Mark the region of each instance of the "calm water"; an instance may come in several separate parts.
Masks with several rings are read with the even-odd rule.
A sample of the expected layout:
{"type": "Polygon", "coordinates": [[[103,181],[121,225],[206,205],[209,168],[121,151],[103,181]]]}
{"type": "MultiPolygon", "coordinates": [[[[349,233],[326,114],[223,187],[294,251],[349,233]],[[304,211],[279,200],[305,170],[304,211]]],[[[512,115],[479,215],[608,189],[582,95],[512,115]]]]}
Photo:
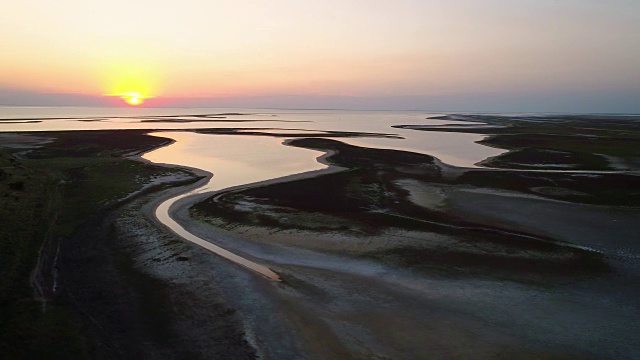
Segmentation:
{"type": "MultiPolygon", "coordinates": [[[[483,135],[452,133],[436,133],[392,128],[391,125],[414,124],[433,125],[456,122],[427,119],[425,118],[442,114],[420,112],[373,111],[307,110],[230,109],[226,108],[94,108],[72,107],[0,107],[0,127],[0,131],[98,130],[113,129],[161,129],[174,130],[204,128],[268,128],[272,132],[288,133],[294,130],[329,131],[348,131],[392,134],[400,136],[405,139],[373,138],[344,138],[338,139],[355,145],[382,148],[388,148],[418,152],[432,155],[451,165],[469,167],[489,157],[498,155],[504,151],[474,143],[482,139],[483,135]],[[244,115],[238,116],[229,116],[225,119],[209,119],[217,122],[202,122],[203,118],[189,115],[239,113],[244,115]],[[162,120],[162,116],[178,116],[182,120],[201,120],[197,122],[144,122],[162,120]],[[30,121],[45,118],[63,118],[43,120],[35,123],[30,121]],[[238,122],[238,120],[250,120],[245,122],[238,122]]],[[[252,145],[242,142],[244,146],[264,146],[264,141],[257,137],[249,137],[255,141],[252,145]]],[[[196,152],[187,154],[181,150],[180,158],[204,156],[196,152]]],[[[216,135],[219,142],[224,143],[220,136],[216,135]]]]}
{"type": "Polygon", "coordinates": [[[280,277],[267,267],[216,245],[189,232],[171,216],[173,207],[182,200],[195,202],[193,195],[304,173],[327,168],[316,160],[321,152],[283,145],[284,138],[266,136],[201,134],[184,130],[210,128],[233,128],[260,129],[265,132],[285,134],[336,131],[362,132],[392,135],[398,138],[364,137],[339,139],[358,146],[398,149],[430,154],[449,164],[470,167],[488,157],[498,155],[500,151],[474,143],[484,137],[472,134],[436,133],[391,128],[395,125],[456,123],[425,119],[438,114],[417,112],[331,111],[318,111],[245,109],[88,108],[70,107],[0,107],[0,131],[18,131],[39,132],[68,130],[145,129],[153,129],[152,135],[173,139],[173,143],[145,154],[144,158],[153,162],[198,168],[214,174],[209,181],[196,189],[173,197],[161,203],[154,212],[159,221],[184,239],[278,282],[280,277]],[[220,114],[211,118],[197,115],[220,114]]]}
{"type": "Polygon", "coordinates": [[[189,192],[175,196],[161,203],[155,210],[155,214],[159,221],[181,237],[208,250],[254,271],[272,280],[280,281],[279,276],[267,267],[229,251],[189,232],[171,216],[171,208],[176,202],[194,195],[241,185],[279,178],[294,174],[324,169],[326,166],[316,161],[321,152],[296,147],[282,146],[282,138],[221,135],[216,136],[186,132],[174,132],[168,131],[151,133],[151,135],[173,139],[175,143],[148,153],[143,156],[147,160],[157,163],[177,164],[206,170],[214,174],[207,183],[189,192]]]}
{"type": "Polygon", "coordinates": [[[284,138],[265,136],[200,134],[184,130],[201,128],[233,128],[260,129],[265,132],[284,134],[330,131],[362,132],[393,135],[398,138],[364,137],[338,139],[359,146],[406,150],[432,155],[449,164],[470,167],[488,157],[498,155],[500,151],[474,143],[484,137],[478,135],[453,133],[435,133],[393,128],[392,125],[456,123],[426,119],[437,114],[414,112],[336,111],[240,109],[90,108],[66,107],[49,108],[37,107],[0,107],[0,131],[31,131],[130,129],[154,129],[151,135],[174,139],[173,143],[145,154],[143,158],[156,163],[172,164],[201,169],[213,174],[209,181],[196,189],[173,197],[161,203],[154,212],[158,220],[182,238],[278,282],[280,277],[267,267],[216,245],[189,232],[171,216],[173,207],[181,200],[195,201],[193,195],[304,173],[327,168],[316,160],[321,152],[283,145],[284,138]],[[216,118],[197,115],[219,114],[216,118]]]}
{"type": "Polygon", "coordinates": [[[212,181],[200,190],[213,191],[244,184],[257,182],[303,172],[322,169],[327,167],[317,162],[316,158],[324,153],[317,151],[282,145],[282,138],[224,135],[210,135],[187,132],[168,131],[151,133],[151,135],[172,139],[176,142],[168,146],[154,150],[142,156],[146,159],[156,163],[179,164],[185,166],[202,169],[214,174],[212,181]]]}

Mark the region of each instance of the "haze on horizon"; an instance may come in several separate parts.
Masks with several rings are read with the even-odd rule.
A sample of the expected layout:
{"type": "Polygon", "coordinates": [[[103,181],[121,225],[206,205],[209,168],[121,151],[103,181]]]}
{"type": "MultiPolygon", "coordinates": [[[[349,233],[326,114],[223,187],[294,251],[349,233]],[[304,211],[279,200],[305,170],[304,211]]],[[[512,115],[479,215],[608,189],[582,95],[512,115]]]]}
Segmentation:
{"type": "Polygon", "coordinates": [[[488,0],[484,1],[388,0],[317,1],[271,0],[94,1],[72,0],[48,1],[25,0],[0,4],[0,105],[64,105],[97,106],[114,103],[108,95],[136,92],[149,97],[148,106],[191,106],[496,111],[603,112],[640,113],[640,2],[633,0],[488,0]]]}

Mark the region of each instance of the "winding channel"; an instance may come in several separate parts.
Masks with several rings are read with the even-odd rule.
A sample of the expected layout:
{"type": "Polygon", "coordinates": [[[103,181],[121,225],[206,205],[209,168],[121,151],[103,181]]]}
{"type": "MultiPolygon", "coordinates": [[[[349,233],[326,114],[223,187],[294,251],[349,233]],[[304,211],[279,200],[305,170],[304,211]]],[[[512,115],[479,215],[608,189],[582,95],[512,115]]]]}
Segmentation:
{"type": "Polygon", "coordinates": [[[165,147],[154,150],[141,156],[146,160],[159,164],[176,164],[173,166],[187,166],[213,174],[205,184],[172,197],[164,201],[153,211],[158,221],[180,237],[188,241],[274,281],[281,281],[279,275],[265,265],[253,261],[210,242],[189,232],[171,216],[171,207],[179,201],[196,195],[220,193],[233,188],[254,186],[312,176],[329,171],[338,171],[342,168],[328,167],[322,160],[327,154],[318,157],[318,151],[286,146],[282,146],[282,141],[274,138],[257,138],[246,136],[216,136],[199,134],[188,132],[161,132],[149,134],[176,141],[165,147]]]}
{"type": "Polygon", "coordinates": [[[161,203],[155,210],[155,217],[172,231],[184,239],[202,247],[220,256],[249,269],[274,281],[281,281],[279,275],[266,266],[247,259],[243,257],[205,240],[191,233],[173,219],[170,214],[170,208],[177,201],[196,194],[202,190],[206,190],[207,184],[194,190],[189,191],[173,197],[161,203]]]}
{"type": "MultiPolygon", "coordinates": [[[[229,135],[211,135],[182,131],[166,131],[149,134],[174,140],[172,144],[144,154],[142,158],[157,164],[164,164],[174,167],[184,166],[206,172],[209,177],[204,184],[163,201],[154,211],[156,219],[174,233],[188,241],[274,281],[281,281],[279,275],[268,267],[219,246],[190,232],[173,218],[171,209],[173,205],[182,200],[192,197],[193,204],[203,194],[211,195],[220,194],[232,189],[247,188],[266,184],[316,176],[320,173],[342,171],[341,167],[330,167],[322,158],[331,155],[319,151],[287,146],[283,146],[282,140],[277,138],[229,135]]],[[[574,171],[579,174],[595,174],[600,172],[588,171],[574,171]]],[[[566,171],[545,171],[549,172],[568,172],[566,171]]]]}

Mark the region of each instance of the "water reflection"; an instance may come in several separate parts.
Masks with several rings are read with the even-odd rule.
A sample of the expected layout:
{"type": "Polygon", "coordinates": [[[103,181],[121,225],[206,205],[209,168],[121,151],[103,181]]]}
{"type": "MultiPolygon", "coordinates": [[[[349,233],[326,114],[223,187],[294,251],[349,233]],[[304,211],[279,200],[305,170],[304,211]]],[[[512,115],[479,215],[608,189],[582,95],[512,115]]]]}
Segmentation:
{"type": "Polygon", "coordinates": [[[227,135],[211,135],[188,132],[155,132],[150,135],[174,139],[175,143],[145,154],[143,158],[156,163],[162,163],[173,164],[201,169],[214,174],[205,190],[218,190],[226,188],[285,176],[293,174],[325,168],[325,165],[318,163],[315,159],[322,154],[318,151],[286,146],[282,146],[283,139],[279,138],[227,135]]]}
{"type": "Polygon", "coordinates": [[[214,191],[251,183],[254,183],[300,173],[327,168],[315,160],[321,152],[294,147],[281,146],[282,139],[245,136],[221,135],[206,135],[189,132],[158,132],[150,135],[174,139],[175,143],[145,154],[143,158],[156,163],[166,163],[197,168],[213,173],[213,177],[205,184],[187,193],[176,196],[165,201],[156,209],[155,214],[159,221],[181,237],[189,241],[275,281],[280,281],[279,276],[266,266],[252,261],[218,246],[189,232],[171,217],[171,207],[177,202],[194,195],[209,191],[214,191]]]}
{"type": "Polygon", "coordinates": [[[301,111],[246,109],[132,109],[99,109],[77,108],[46,108],[42,109],[20,108],[12,110],[0,106],[0,118],[11,118],[11,114],[33,118],[40,114],[44,117],[78,117],[74,119],[45,120],[40,123],[0,123],[0,131],[102,130],[113,129],[175,129],[256,128],[284,128],[279,133],[291,131],[298,129],[308,131],[342,131],[384,133],[400,135],[403,139],[365,138],[342,138],[336,139],[355,145],[382,148],[388,148],[411,151],[435,156],[444,162],[455,166],[470,167],[486,158],[499,155],[505,151],[474,143],[486,137],[482,135],[457,133],[437,133],[407,129],[392,128],[393,125],[413,124],[418,125],[467,124],[469,123],[425,118],[439,114],[416,112],[355,111],[321,111],[315,110],[301,111]],[[170,118],[174,116],[187,119],[203,119],[202,114],[225,114],[226,119],[216,122],[167,122],[159,123],[141,122],[145,119],[170,118]],[[106,118],[102,121],[81,121],[80,116],[106,118]],[[124,119],[116,116],[130,116],[124,119]],[[249,121],[239,123],[240,119],[249,121]]]}

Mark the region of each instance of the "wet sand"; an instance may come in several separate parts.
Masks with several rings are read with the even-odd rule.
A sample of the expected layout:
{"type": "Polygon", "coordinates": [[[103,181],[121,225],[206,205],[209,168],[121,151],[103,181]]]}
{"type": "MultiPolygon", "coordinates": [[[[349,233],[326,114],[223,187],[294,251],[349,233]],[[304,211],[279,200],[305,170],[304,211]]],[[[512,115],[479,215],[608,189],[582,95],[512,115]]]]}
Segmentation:
{"type": "MultiPolygon", "coordinates": [[[[618,357],[631,358],[635,348],[633,335],[638,329],[636,318],[628,312],[636,307],[637,287],[627,285],[637,279],[637,269],[620,266],[615,259],[607,259],[617,270],[613,273],[574,269],[567,272],[552,270],[566,256],[572,257],[573,251],[546,242],[548,234],[540,233],[539,244],[527,250],[514,244],[483,248],[483,242],[465,244],[457,235],[446,236],[423,230],[405,230],[394,228],[373,234],[356,235],[339,230],[328,232],[229,222],[222,218],[211,218],[197,210],[196,218],[210,223],[195,221],[190,224],[193,232],[261,259],[282,276],[283,286],[246,289],[236,285],[232,279],[222,281],[234,291],[228,293],[233,302],[246,296],[277,304],[277,312],[294,324],[303,337],[304,356],[321,358],[386,356],[392,358],[494,358],[498,357],[527,358],[569,357],[584,358],[618,357]],[[424,247],[440,251],[444,249],[473,251],[496,262],[444,264],[444,268],[401,265],[405,260],[423,256],[423,263],[438,259],[418,250],[424,247]],[[536,259],[532,269],[511,267],[504,272],[500,271],[499,262],[520,255],[519,262],[536,259]],[[369,254],[392,254],[398,246],[410,249],[396,261],[380,261],[369,254]],[[540,275],[531,276],[528,271],[541,271],[540,275]],[[606,344],[596,349],[590,345],[594,343],[606,344]],[[324,344],[313,340],[323,338],[324,344]]],[[[297,215],[319,227],[330,221],[327,214],[313,213],[302,196],[299,203],[284,200],[281,196],[296,190],[290,181],[289,186],[282,184],[232,193],[230,198],[220,195],[209,200],[231,206],[222,209],[238,209],[287,219],[289,225],[297,215]],[[267,194],[272,194],[272,199],[261,199],[267,194]]],[[[517,201],[540,201],[533,196],[505,192],[477,201],[464,202],[463,186],[435,187],[439,191],[435,206],[438,210],[455,213],[461,203],[474,209],[476,216],[460,213],[469,220],[492,213],[490,203],[498,209],[509,204],[525,208],[531,206],[517,201]]],[[[241,312],[250,318],[247,327],[264,341],[263,353],[271,354],[282,343],[270,334],[273,329],[254,314],[255,303],[241,305],[241,312]]],[[[529,235],[545,228],[543,217],[539,223],[505,229],[515,236],[524,228],[529,235]]],[[[307,186],[296,185],[313,195],[313,184],[332,183],[334,176],[306,180],[307,186]]],[[[185,222],[194,215],[184,205],[173,215],[185,222]]],[[[498,218],[475,222],[496,228],[498,218]]],[[[544,199],[544,206],[551,208],[564,202],[544,199]]],[[[391,161],[400,171],[406,171],[401,163],[391,161]]],[[[353,161],[343,153],[340,161],[353,161]]],[[[433,199],[421,199],[431,206],[433,199]]],[[[414,189],[425,185],[413,183],[414,189]]],[[[490,237],[487,232],[476,236],[490,237]]],[[[575,250],[587,254],[589,250],[575,250]]],[[[567,228],[580,225],[571,223],[567,228]]]]}
{"type": "MultiPolygon", "coordinates": [[[[467,262],[453,266],[447,271],[419,263],[408,266],[401,261],[412,257],[431,260],[428,252],[462,247],[486,255],[505,247],[485,248],[486,244],[461,241],[458,235],[448,235],[436,227],[403,229],[381,223],[386,218],[378,212],[361,209],[359,215],[370,221],[369,225],[384,226],[386,231],[345,234],[342,230],[319,231],[226,223],[218,218],[219,227],[193,216],[192,205],[208,197],[222,204],[238,199],[263,206],[259,198],[250,196],[261,189],[275,197],[296,191],[294,184],[312,180],[317,189],[332,189],[342,195],[337,176],[350,180],[350,175],[326,158],[341,156],[342,161],[356,165],[372,160],[374,168],[357,173],[363,177],[346,189],[356,191],[367,190],[359,195],[384,194],[390,209],[413,211],[391,184],[411,187],[414,193],[435,190],[434,195],[415,199],[416,205],[427,210],[460,213],[465,220],[527,234],[558,237],[578,243],[584,237],[569,231],[598,217],[598,211],[583,220],[578,211],[584,204],[563,207],[563,202],[503,191],[502,194],[462,185],[449,186],[408,183],[387,175],[420,176],[429,173],[455,180],[465,175],[466,170],[446,168],[438,160],[423,156],[360,149],[357,156],[329,151],[319,159],[333,165],[330,168],[226,189],[183,199],[167,209],[169,216],[194,235],[253,261],[260,262],[278,274],[282,281],[274,282],[168,233],[155,214],[160,203],[204,185],[212,175],[195,169],[190,169],[203,178],[193,186],[172,188],[157,195],[136,199],[115,210],[115,245],[131,258],[135,269],[159,282],[151,287],[159,291],[148,298],[167,299],[168,305],[150,305],[148,309],[164,309],[172,315],[158,314],[158,319],[171,319],[167,326],[174,331],[162,351],[183,351],[182,356],[252,358],[632,358],[638,349],[635,334],[639,332],[637,272],[626,259],[612,262],[615,272],[563,277],[552,271],[541,285],[526,278],[501,278],[493,264],[467,268],[467,262]],[[516,210],[536,205],[552,210],[537,221],[516,210]],[[576,218],[567,218],[567,225],[553,224],[545,231],[546,223],[570,211],[576,218]],[[381,180],[383,193],[371,184],[381,180]],[[393,253],[399,246],[407,250],[405,253],[393,253]]],[[[262,208],[278,214],[282,209],[293,211],[281,217],[312,219],[321,227],[335,220],[292,203],[277,203],[280,209],[262,208]]],[[[108,227],[87,227],[76,236],[73,244],[83,245],[83,240],[102,241],[108,227]]],[[[97,299],[88,309],[98,315],[102,309],[99,286],[86,283],[86,291],[97,299]]],[[[498,255],[538,256],[534,251],[521,251],[519,247],[498,255]]],[[[609,229],[633,229],[632,213],[612,220],[624,221],[628,225],[609,229]]],[[[306,189],[300,204],[308,206],[315,188],[301,186],[306,189]]],[[[348,228],[360,221],[357,216],[342,219],[348,228]]],[[[120,281],[105,282],[113,289],[126,289],[120,281]]],[[[552,256],[542,257],[542,266],[553,264],[552,256]]],[[[122,299],[139,299],[127,291],[120,294],[122,299]]],[[[119,303],[120,308],[135,314],[134,307],[119,303]]],[[[330,199],[334,194],[329,190],[318,196],[330,199]]],[[[117,335],[118,342],[126,344],[125,334],[117,335]]],[[[435,223],[449,218],[424,218],[435,223]]],[[[147,330],[154,324],[134,324],[147,330]]],[[[98,318],[108,322],[108,311],[98,318]]],[[[409,213],[398,213],[409,218],[419,216],[409,213]]],[[[592,235],[602,240],[604,231],[592,235]]],[[[455,225],[468,226],[460,218],[455,225]]],[[[70,263],[80,269],[87,264],[70,263]]]]}
{"type": "MultiPolygon", "coordinates": [[[[339,167],[330,165],[324,160],[327,156],[331,156],[334,152],[329,152],[315,159],[320,163],[327,165],[327,169],[316,170],[263,181],[235,186],[212,192],[210,184],[213,174],[203,170],[190,167],[181,167],[192,171],[203,178],[197,183],[178,194],[164,199],[153,212],[154,219],[168,229],[186,240],[210,251],[228,260],[238,264],[267,278],[274,281],[281,281],[280,277],[268,267],[216,245],[193,234],[186,230],[184,226],[175,221],[172,214],[174,213],[173,206],[191,206],[206,196],[215,196],[231,191],[263,186],[281,182],[292,181],[345,170],[339,167]]],[[[144,154],[140,154],[129,158],[140,161],[150,162],[143,158],[144,154]]],[[[169,164],[157,164],[164,166],[172,166],[169,164]]],[[[287,140],[282,144],[287,145],[287,140]]],[[[165,146],[171,146],[172,142],[165,146]]]]}

